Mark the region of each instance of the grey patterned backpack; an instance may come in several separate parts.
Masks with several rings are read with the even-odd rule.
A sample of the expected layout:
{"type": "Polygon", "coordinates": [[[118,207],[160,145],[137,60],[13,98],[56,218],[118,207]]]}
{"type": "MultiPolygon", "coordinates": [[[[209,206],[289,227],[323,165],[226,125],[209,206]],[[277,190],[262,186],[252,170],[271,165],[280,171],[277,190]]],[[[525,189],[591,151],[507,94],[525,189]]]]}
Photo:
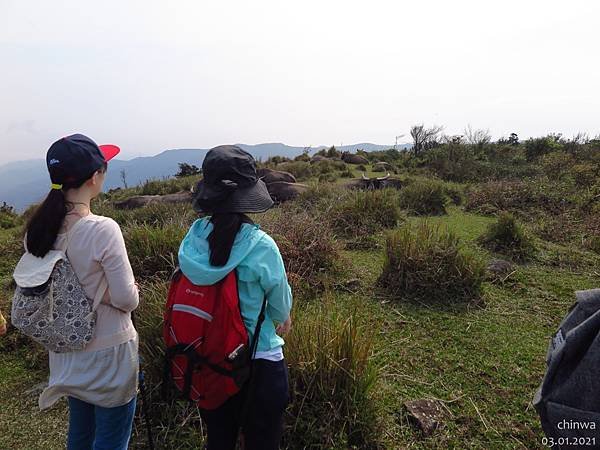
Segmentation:
{"type": "Polygon", "coordinates": [[[13,277],[17,285],[12,303],[11,321],[14,326],[49,350],[58,353],[70,352],[84,349],[93,337],[96,320],[96,310],[108,287],[104,277],[93,303],[87,296],[66,255],[70,235],[79,221],[67,233],[67,242],[64,250],[51,250],[45,257],[40,258],[26,252],[16,266],[13,277]]]}

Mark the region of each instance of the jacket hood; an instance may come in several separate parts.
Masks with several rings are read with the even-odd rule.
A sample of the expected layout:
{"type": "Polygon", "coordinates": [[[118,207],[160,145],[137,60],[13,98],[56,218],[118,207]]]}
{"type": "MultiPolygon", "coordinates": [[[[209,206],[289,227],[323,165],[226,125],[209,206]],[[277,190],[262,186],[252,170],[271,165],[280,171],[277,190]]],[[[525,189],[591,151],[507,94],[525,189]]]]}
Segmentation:
{"type": "Polygon", "coordinates": [[[228,262],[222,267],[212,266],[209,261],[210,251],[209,244],[207,239],[213,228],[209,218],[203,218],[195,221],[182,242],[179,249],[178,257],[180,269],[191,282],[197,285],[212,285],[220,281],[240,264],[265,235],[258,225],[243,223],[235,239],[228,262]]]}

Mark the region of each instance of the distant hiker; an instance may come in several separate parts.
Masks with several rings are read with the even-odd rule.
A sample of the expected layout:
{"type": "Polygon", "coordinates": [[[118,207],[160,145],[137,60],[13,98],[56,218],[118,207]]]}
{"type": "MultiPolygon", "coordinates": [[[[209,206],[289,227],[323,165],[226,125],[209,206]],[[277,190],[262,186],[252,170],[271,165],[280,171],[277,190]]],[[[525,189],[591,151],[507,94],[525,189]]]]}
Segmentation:
{"type": "Polygon", "coordinates": [[[7,324],[5,319],[2,314],[1,310],[0,309],[0,336],[6,334],[7,328],[7,324]]]}
{"type": "MultiPolygon", "coordinates": [[[[220,146],[208,151],[202,166],[204,179],[198,183],[193,204],[197,211],[212,214],[195,222],[181,244],[179,252],[179,262],[182,274],[192,283],[201,287],[214,285],[235,274],[237,281],[233,286],[239,296],[239,307],[251,347],[259,322],[257,348],[248,352],[248,358],[253,358],[250,378],[238,392],[214,409],[201,409],[201,415],[207,426],[208,450],[223,450],[234,449],[240,429],[246,450],[278,450],[283,430],[283,415],[289,400],[288,372],[282,349],[285,341],[276,333],[285,334],[290,330],[292,297],[281,255],[273,239],[252,222],[246,213],[263,213],[274,205],[263,181],[257,178],[255,159],[237,146],[220,146]],[[265,321],[260,321],[261,311],[265,321]]],[[[210,322],[211,316],[202,311],[187,308],[188,312],[202,316],[210,322]]],[[[228,356],[230,360],[237,360],[237,350],[228,356]]],[[[240,346],[239,351],[245,351],[245,346],[240,346]]]]}
{"type": "MultiPolygon", "coordinates": [[[[121,150],[113,145],[99,146],[87,136],[76,134],[56,141],[47,152],[47,166],[52,183],[50,192],[27,224],[25,242],[27,252],[15,271],[16,285],[25,286],[29,279],[42,279],[50,284],[50,318],[33,324],[40,329],[32,337],[42,339],[43,344],[56,350],[49,352],[50,383],[40,396],[39,405],[41,409],[48,408],[63,396],[68,397],[69,415],[67,449],[127,449],[135,410],[138,374],[138,337],[131,320],[131,312],[138,306],[139,296],[119,225],[112,219],[92,214],[89,202],[102,191],[108,161],[121,150]],[[50,254],[60,254],[59,249],[64,252],[77,278],[62,279],[67,262],[62,262],[55,277],[48,278],[55,261],[46,270],[35,263],[50,254]],[[78,330],[88,325],[89,311],[96,307],[96,319],[90,325],[94,331],[82,337],[88,343],[79,351],[62,351],[60,346],[70,348],[70,340],[76,343],[80,340],[78,330]],[[72,332],[66,342],[51,338],[58,335],[51,327],[69,328],[72,332]],[[82,310],[86,311],[85,317],[78,318],[82,310]],[[85,295],[78,295],[82,287],[85,295]]],[[[13,325],[27,329],[28,325],[22,312],[27,310],[29,294],[31,302],[44,296],[48,290],[35,293],[36,287],[24,287],[18,292],[20,300],[13,304],[13,325]]]]}

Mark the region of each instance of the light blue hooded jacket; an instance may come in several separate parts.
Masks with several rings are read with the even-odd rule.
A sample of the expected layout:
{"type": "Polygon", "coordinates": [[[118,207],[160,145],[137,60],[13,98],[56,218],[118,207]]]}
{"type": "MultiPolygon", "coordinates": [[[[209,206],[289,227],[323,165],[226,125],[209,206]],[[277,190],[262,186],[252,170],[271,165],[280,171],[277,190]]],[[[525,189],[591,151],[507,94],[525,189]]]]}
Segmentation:
{"type": "Polygon", "coordinates": [[[292,304],[292,296],[281,255],[274,240],[256,225],[243,223],[235,239],[229,259],[225,266],[220,267],[212,266],[209,261],[210,251],[207,238],[214,227],[208,218],[203,218],[195,221],[180,246],[178,256],[180,268],[186,277],[196,285],[212,285],[223,279],[232,270],[237,269],[239,297],[241,314],[251,341],[253,337],[263,300],[266,294],[267,302],[265,318],[259,337],[257,352],[267,352],[283,345],[285,341],[275,333],[275,323],[282,323],[289,318],[292,304]]]}

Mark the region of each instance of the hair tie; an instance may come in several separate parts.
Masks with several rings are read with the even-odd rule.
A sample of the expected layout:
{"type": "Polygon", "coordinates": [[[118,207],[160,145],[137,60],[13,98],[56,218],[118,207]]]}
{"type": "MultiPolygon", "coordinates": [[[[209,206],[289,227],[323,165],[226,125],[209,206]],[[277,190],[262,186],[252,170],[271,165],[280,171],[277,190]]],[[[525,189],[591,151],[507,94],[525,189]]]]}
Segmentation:
{"type": "Polygon", "coordinates": [[[53,184],[55,183],[51,184],[51,189],[54,190],[60,190],[64,187],[63,186],[62,184],[53,184]]]}

